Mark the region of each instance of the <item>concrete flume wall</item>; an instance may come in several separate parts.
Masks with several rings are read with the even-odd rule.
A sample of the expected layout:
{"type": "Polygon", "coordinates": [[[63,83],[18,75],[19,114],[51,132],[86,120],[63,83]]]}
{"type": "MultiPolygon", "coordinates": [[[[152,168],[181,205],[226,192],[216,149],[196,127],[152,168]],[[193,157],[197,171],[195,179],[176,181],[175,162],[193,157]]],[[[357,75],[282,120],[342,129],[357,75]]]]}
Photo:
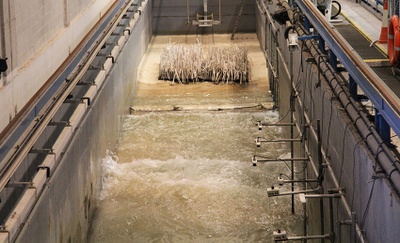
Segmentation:
{"type": "Polygon", "coordinates": [[[148,1],[130,36],[106,80],[103,87],[98,93],[96,98],[92,101],[90,109],[86,116],[78,128],[68,148],[53,175],[51,176],[17,239],[20,242],[86,242],[90,224],[90,220],[93,215],[99,196],[98,194],[101,188],[101,174],[102,159],[105,155],[107,149],[115,147],[125,115],[129,113],[129,106],[131,105],[135,90],[138,65],[150,41],[152,35],[151,26],[151,1],[148,1]]]}
{"type": "MultiPolygon", "coordinates": [[[[257,33],[260,41],[260,45],[264,47],[273,68],[269,70],[269,75],[273,93],[278,98],[276,103],[282,116],[286,116],[283,122],[290,122],[290,110],[294,108],[294,116],[302,131],[305,139],[303,144],[295,146],[295,157],[304,157],[306,147],[313,162],[309,161],[307,172],[309,179],[317,179],[319,167],[318,160],[318,142],[310,130],[317,132],[317,121],[320,121],[321,143],[322,147],[329,161],[323,159],[324,193],[331,189],[343,188],[346,202],[338,199],[333,199],[333,232],[331,229],[329,199],[323,199],[322,205],[319,199],[307,199],[307,215],[309,219],[307,230],[303,235],[318,235],[331,233],[342,242],[356,242],[351,238],[352,226],[344,224],[351,222],[351,213],[355,216],[358,227],[353,234],[359,234],[366,242],[393,242],[400,238],[400,232],[397,228],[400,223],[400,200],[385,178],[379,176],[379,168],[371,152],[366,146],[348,114],[341,103],[332,90],[332,80],[327,80],[318,75],[317,61],[308,52],[311,46],[299,44],[299,50],[291,55],[283,35],[287,27],[272,20],[268,14],[274,13],[278,8],[276,0],[273,5],[260,5],[258,10],[267,8],[267,13],[257,12],[257,33]],[[323,204],[323,215],[319,212],[323,204]],[[295,85],[297,93],[292,92],[295,85]],[[312,169],[312,162],[316,170],[312,169]],[[323,222],[324,228],[320,229],[323,222]]],[[[297,128],[293,136],[298,138],[297,128]]],[[[297,166],[297,170],[302,170],[301,166],[297,166]]],[[[334,90],[338,89],[339,85],[335,85],[334,90]]],[[[285,136],[291,137],[288,131],[285,136]]]]}

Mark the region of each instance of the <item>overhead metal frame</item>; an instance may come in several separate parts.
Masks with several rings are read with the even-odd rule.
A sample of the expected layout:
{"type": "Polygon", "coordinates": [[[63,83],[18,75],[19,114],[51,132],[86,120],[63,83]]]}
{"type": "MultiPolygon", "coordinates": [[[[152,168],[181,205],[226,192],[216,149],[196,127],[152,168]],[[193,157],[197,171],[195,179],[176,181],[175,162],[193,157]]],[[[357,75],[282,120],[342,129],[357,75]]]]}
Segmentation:
{"type": "MultiPolygon", "coordinates": [[[[219,17],[218,15],[219,20],[214,20],[214,14],[212,13],[208,13],[208,0],[203,0],[203,9],[204,13],[202,14],[197,13],[196,16],[196,20],[193,20],[191,24],[196,25],[199,27],[211,27],[215,25],[218,25],[222,23],[221,14],[221,0],[218,1],[219,11],[218,9],[219,17]]],[[[190,23],[190,19],[189,0],[187,0],[187,21],[188,25],[190,23]]]]}
{"type": "Polygon", "coordinates": [[[306,1],[296,0],[296,3],[321,36],[325,42],[346,68],[353,80],[357,83],[373,104],[375,108],[398,136],[400,136],[400,100],[390,89],[359,56],[355,51],[330,23],[325,20],[325,18],[313,4],[311,1],[305,0],[306,1]]]}

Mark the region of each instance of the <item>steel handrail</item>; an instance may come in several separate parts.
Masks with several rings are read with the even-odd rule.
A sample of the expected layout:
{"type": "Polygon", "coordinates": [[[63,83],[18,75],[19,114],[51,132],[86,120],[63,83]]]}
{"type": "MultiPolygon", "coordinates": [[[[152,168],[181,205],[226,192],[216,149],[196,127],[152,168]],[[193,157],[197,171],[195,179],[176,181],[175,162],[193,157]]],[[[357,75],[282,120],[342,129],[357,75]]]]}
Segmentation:
{"type": "Polygon", "coordinates": [[[314,5],[311,1],[305,0],[297,0],[296,2],[301,10],[307,17],[314,26],[333,52],[346,67],[347,71],[366,94],[373,103],[376,109],[378,109],[382,115],[397,135],[400,135],[400,99],[393,92],[373,71],[361,58],[356,52],[338,32],[331,24],[326,21],[324,17],[314,5]]]}

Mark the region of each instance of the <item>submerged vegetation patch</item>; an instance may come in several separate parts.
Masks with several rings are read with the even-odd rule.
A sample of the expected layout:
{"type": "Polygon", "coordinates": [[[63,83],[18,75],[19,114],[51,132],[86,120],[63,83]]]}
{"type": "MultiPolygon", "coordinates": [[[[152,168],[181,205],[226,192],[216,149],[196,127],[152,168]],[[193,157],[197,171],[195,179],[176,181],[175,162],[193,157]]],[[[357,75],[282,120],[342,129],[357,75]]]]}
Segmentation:
{"type": "Polygon", "coordinates": [[[160,58],[159,79],[175,82],[186,83],[208,81],[216,83],[224,82],[225,83],[249,83],[251,67],[246,47],[242,45],[220,46],[204,46],[198,43],[192,45],[172,43],[168,43],[162,50],[160,58]]]}

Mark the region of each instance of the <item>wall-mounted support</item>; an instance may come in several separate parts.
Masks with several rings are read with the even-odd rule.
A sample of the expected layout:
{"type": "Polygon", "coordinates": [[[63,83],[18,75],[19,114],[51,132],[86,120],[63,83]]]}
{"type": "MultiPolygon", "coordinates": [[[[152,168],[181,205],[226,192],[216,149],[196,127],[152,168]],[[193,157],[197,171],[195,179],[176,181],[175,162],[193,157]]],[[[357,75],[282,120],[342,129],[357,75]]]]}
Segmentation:
{"type": "Polygon", "coordinates": [[[383,141],[386,145],[390,145],[391,141],[390,140],[390,127],[389,125],[384,118],[379,112],[379,110],[375,109],[375,126],[378,133],[383,141]]]}
{"type": "Polygon", "coordinates": [[[131,30],[129,29],[124,29],[123,33],[125,34],[125,32],[128,32],[128,35],[131,35],[131,30]]]}
{"type": "Polygon", "coordinates": [[[359,101],[358,94],[358,85],[352,77],[350,74],[349,77],[348,86],[350,94],[355,101],[359,101]]]}
{"type": "MultiPolygon", "coordinates": [[[[208,2],[207,0],[203,0],[203,14],[196,13],[196,20],[193,20],[192,23],[193,25],[197,25],[199,27],[211,27],[215,25],[217,25],[221,23],[221,0],[219,0],[219,20],[215,20],[214,18],[214,14],[212,13],[208,13],[208,2]]],[[[188,23],[190,22],[189,11],[189,1],[187,1],[187,19],[188,23]]]]}
{"type": "Polygon", "coordinates": [[[64,127],[69,125],[69,122],[67,121],[51,121],[47,124],[50,126],[60,126],[64,127]]]}
{"type": "Polygon", "coordinates": [[[7,187],[21,187],[32,186],[33,183],[31,182],[21,182],[13,181],[9,181],[6,186],[7,187]]]}
{"type": "MultiPolygon", "coordinates": [[[[328,198],[329,200],[329,206],[330,226],[330,236],[329,238],[331,242],[335,242],[336,238],[335,232],[334,230],[335,228],[333,214],[333,199],[335,198],[339,199],[343,194],[341,189],[337,189],[333,190],[328,190],[333,193],[325,194],[302,194],[304,193],[299,194],[299,198],[301,203],[305,204],[307,202],[307,198],[318,198],[321,200],[328,198]]],[[[321,235],[323,235],[325,230],[324,226],[324,222],[321,221],[321,235]]],[[[325,219],[324,218],[321,214],[321,219],[325,219]]],[[[323,210],[321,213],[323,214],[323,210]]]]}
{"type": "Polygon", "coordinates": [[[90,106],[91,104],[91,98],[89,97],[82,97],[81,100],[82,102],[86,100],[87,101],[87,105],[90,106]]]}
{"type": "Polygon", "coordinates": [[[354,212],[351,213],[351,218],[350,220],[338,221],[337,224],[337,243],[341,243],[342,242],[341,235],[342,229],[341,231],[342,226],[349,226],[350,228],[350,242],[356,242],[356,213],[354,212]]]}
{"type": "Polygon", "coordinates": [[[319,36],[319,46],[318,44],[320,51],[321,49],[322,53],[325,53],[325,41],[322,36],[319,36]]]}
{"type": "Polygon", "coordinates": [[[257,125],[259,130],[262,130],[262,127],[279,126],[295,126],[295,124],[291,123],[262,123],[261,121],[257,121],[257,122],[256,126],[257,125]]]}
{"type": "Polygon", "coordinates": [[[336,73],[338,71],[337,64],[338,66],[338,61],[337,57],[334,52],[330,49],[329,50],[329,62],[332,67],[336,73]]]}
{"type": "Polygon", "coordinates": [[[274,234],[274,242],[287,241],[301,241],[303,242],[307,240],[318,239],[330,239],[332,238],[331,234],[319,235],[300,236],[287,236],[285,231],[279,231],[274,231],[273,236],[274,234]],[[285,235],[282,234],[282,232],[284,232],[285,235]]]}
{"type": "MultiPolygon", "coordinates": [[[[317,179],[307,179],[291,180],[285,180],[282,176],[285,174],[280,174],[278,177],[278,182],[279,186],[282,186],[283,184],[292,183],[307,183],[316,182],[319,180],[317,179]]],[[[285,175],[285,176],[289,178],[289,176],[285,175]]]]}
{"type": "Polygon", "coordinates": [[[291,139],[276,139],[268,140],[262,137],[257,137],[256,140],[256,146],[259,147],[261,146],[261,143],[267,143],[271,142],[273,143],[290,142],[300,142],[302,141],[301,137],[300,139],[289,138],[291,139]]]}
{"type": "Polygon", "coordinates": [[[82,99],[66,99],[66,101],[65,99],[63,103],[79,103],[83,102],[82,99]]]}
{"type": "Polygon", "coordinates": [[[109,58],[111,58],[113,64],[114,62],[115,64],[115,60],[114,56],[110,55],[108,55],[106,56],[107,60],[109,58]]]}
{"type": "Polygon", "coordinates": [[[256,163],[261,162],[278,162],[295,161],[307,161],[310,159],[306,158],[268,158],[258,155],[254,155],[252,158],[253,165],[255,166],[256,163]],[[260,157],[261,159],[257,158],[260,157]]]}
{"type": "Polygon", "coordinates": [[[319,192],[321,191],[321,187],[317,187],[312,189],[301,190],[284,192],[280,192],[279,188],[272,186],[272,187],[267,189],[268,198],[269,197],[282,196],[286,196],[291,195],[289,196],[300,194],[312,193],[319,192]]]}
{"type": "Polygon", "coordinates": [[[315,85],[315,87],[319,87],[321,84],[321,67],[320,69],[322,61],[326,61],[324,59],[328,57],[329,56],[323,55],[319,55],[318,58],[318,81],[315,85]]]}
{"type": "Polygon", "coordinates": [[[46,154],[53,153],[53,149],[41,148],[31,148],[29,151],[29,153],[44,154],[46,154]]]}

